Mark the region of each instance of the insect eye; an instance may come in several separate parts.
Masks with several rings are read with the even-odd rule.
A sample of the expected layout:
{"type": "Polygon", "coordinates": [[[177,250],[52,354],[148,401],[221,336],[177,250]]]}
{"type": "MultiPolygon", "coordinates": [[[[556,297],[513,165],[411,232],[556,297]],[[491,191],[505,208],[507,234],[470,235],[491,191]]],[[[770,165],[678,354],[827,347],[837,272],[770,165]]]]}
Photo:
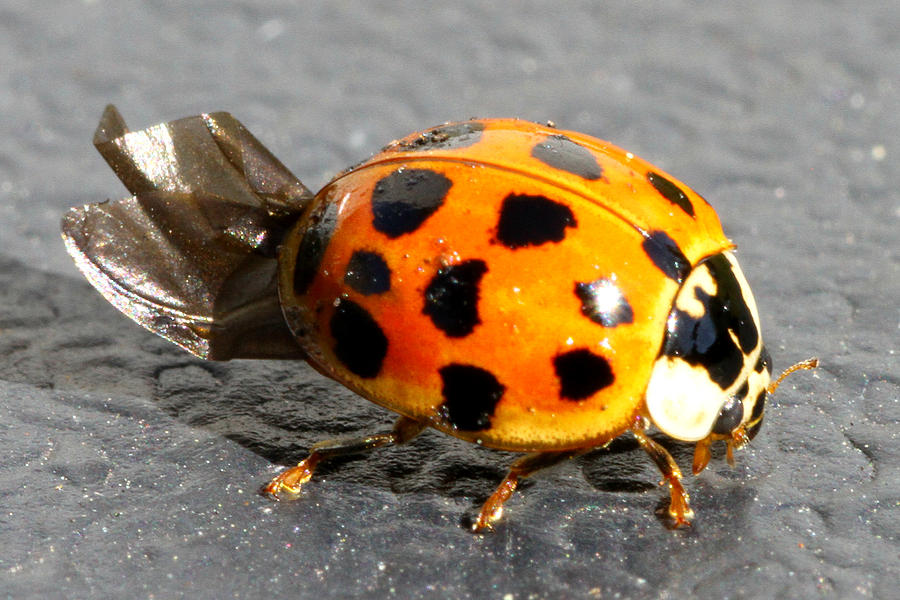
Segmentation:
{"type": "Polygon", "coordinates": [[[713,427],[712,432],[718,434],[729,434],[743,421],[743,402],[736,397],[732,396],[722,407],[713,427]]]}

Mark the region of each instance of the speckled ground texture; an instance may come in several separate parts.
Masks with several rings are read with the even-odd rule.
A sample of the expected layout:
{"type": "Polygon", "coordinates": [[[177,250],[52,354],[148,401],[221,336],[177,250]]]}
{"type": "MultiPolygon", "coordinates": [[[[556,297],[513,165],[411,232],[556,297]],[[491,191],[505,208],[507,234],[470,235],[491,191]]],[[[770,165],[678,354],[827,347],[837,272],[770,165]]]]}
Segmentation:
{"type": "MultiPolygon", "coordinates": [[[[460,598],[897,597],[900,477],[897,431],[900,424],[900,267],[900,145],[900,3],[765,0],[710,8],[701,2],[506,3],[278,2],[54,2],[0,4],[0,512],[0,595],[12,598],[460,598]],[[692,529],[670,532],[655,515],[665,496],[652,463],[627,439],[533,479],[509,504],[505,520],[492,535],[474,536],[462,527],[502,476],[513,455],[481,449],[431,432],[403,447],[328,464],[296,503],[274,503],[256,494],[258,486],[320,438],[382,428],[392,417],[297,362],[202,363],[137,327],[106,303],[77,273],[58,236],[58,220],[67,207],[125,195],[122,187],[89,144],[94,126],[107,102],[115,102],[133,128],[205,111],[230,110],[313,189],[395,137],[444,121],[472,116],[512,116],[547,121],[614,141],[690,183],[716,206],[755,290],[776,369],[817,354],[823,367],[791,378],[769,405],[766,425],[732,470],[720,460],[687,484],[698,516],[692,529]]],[[[673,445],[674,456],[688,468],[691,448],[673,445]]]]}

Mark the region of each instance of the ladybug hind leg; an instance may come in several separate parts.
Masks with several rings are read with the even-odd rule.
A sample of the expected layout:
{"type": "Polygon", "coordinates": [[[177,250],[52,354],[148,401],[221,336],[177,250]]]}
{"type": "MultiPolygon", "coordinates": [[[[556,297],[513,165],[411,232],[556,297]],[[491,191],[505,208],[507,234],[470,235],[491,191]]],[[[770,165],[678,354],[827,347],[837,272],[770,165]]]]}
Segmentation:
{"type": "Polygon", "coordinates": [[[494,522],[501,518],[505,501],[509,499],[518,486],[519,480],[530,476],[540,470],[560,463],[582,452],[583,451],[542,452],[529,454],[518,459],[512,463],[508,473],[484,504],[477,518],[470,528],[475,532],[482,532],[492,530],[494,522]]]}
{"type": "Polygon", "coordinates": [[[368,436],[339,438],[319,442],[312,446],[307,457],[297,465],[282,472],[261,489],[261,493],[276,499],[295,499],[300,492],[302,485],[310,480],[317,465],[323,460],[339,456],[360,453],[387,446],[402,444],[412,439],[427,427],[424,423],[405,417],[399,417],[391,431],[376,433],[368,436]]]}

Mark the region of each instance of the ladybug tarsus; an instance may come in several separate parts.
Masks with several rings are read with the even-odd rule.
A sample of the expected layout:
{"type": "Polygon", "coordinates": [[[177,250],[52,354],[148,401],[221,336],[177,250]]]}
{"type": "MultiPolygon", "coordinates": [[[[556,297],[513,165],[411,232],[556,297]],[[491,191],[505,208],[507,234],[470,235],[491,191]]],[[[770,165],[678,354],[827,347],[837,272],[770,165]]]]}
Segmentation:
{"type": "Polygon", "coordinates": [[[361,437],[355,436],[320,441],[311,447],[308,456],[297,465],[282,472],[261,489],[261,494],[277,499],[294,499],[299,495],[302,485],[310,480],[316,467],[321,461],[340,456],[367,452],[382,447],[406,443],[426,428],[425,423],[401,416],[396,422],[392,430],[361,437]],[[282,493],[288,497],[282,498],[282,493]]]}
{"type": "Polygon", "coordinates": [[[472,525],[472,531],[478,533],[493,530],[493,524],[502,517],[504,504],[511,496],[517,488],[520,479],[526,478],[539,471],[565,461],[581,453],[581,451],[564,451],[560,452],[542,452],[529,454],[514,461],[511,465],[507,474],[484,504],[476,520],[472,525]]]}
{"type": "Polygon", "coordinates": [[[297,465],[282,472],[261,489],[261,494],[277,500],[291,500],[297,498],[301,491],[301,486],[311,479],[316,465],[321,459],[321,455],[314,452],[297,465]]]}
{"type": "Polygon", "coordinates": [[[681,483],[682,475],[680,469],[668,451],[646,434],[647,421],[639,416],[635,421],[635,426],[630,430],[641,447],[646,451],[656,464],[663,476],[662,484],[668,483],[671,497],[668,513],[669,517],[673,520],[676,527],[688,526],[694,514],[689,504],[689,496],[681,483]]]}

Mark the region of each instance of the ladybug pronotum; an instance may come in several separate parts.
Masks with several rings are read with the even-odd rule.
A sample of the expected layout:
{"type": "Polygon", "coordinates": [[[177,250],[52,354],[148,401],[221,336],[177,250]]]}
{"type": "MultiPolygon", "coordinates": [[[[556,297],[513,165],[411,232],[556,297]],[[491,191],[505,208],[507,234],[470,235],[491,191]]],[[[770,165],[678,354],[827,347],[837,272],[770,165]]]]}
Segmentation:
{"type": "MultiPolygon", "coordinates": [[[[701,196],[645,161],[599,139],[519,120],[473,120],[442,125],[392,143],[366,161],[338,175],[314,195],[228,113],[203,114],[130,133],[115,108],[109,106],[93,141],[133,197],[72,209],[62,220],[63,239],[81,271],[110,302],[137,322],[203,359],[295,358],[400,416],[391,431],[315,444],[305,460],[277,476],[263,491],[274,497],[294,497],[322,459],[406,442],[427,427],[488,447],[523,453],[474,520],[475,531],[490,528],[522,477],[631,433],[659,468],[672,493],[668,514],[674,526],[687,525],[693,514],[674,459],[649,433],[652,427],[673,439],[695,443],[694,474],[705,469],[712,441],[725,441],[728,458],[760,430],[766,397],[782,379],[770,383],[771,362],[761,338],[756,304],[714,210],[701,196]]],[[[815,366],[815,359],[793,366],[784,373],[815,366]]]]}

